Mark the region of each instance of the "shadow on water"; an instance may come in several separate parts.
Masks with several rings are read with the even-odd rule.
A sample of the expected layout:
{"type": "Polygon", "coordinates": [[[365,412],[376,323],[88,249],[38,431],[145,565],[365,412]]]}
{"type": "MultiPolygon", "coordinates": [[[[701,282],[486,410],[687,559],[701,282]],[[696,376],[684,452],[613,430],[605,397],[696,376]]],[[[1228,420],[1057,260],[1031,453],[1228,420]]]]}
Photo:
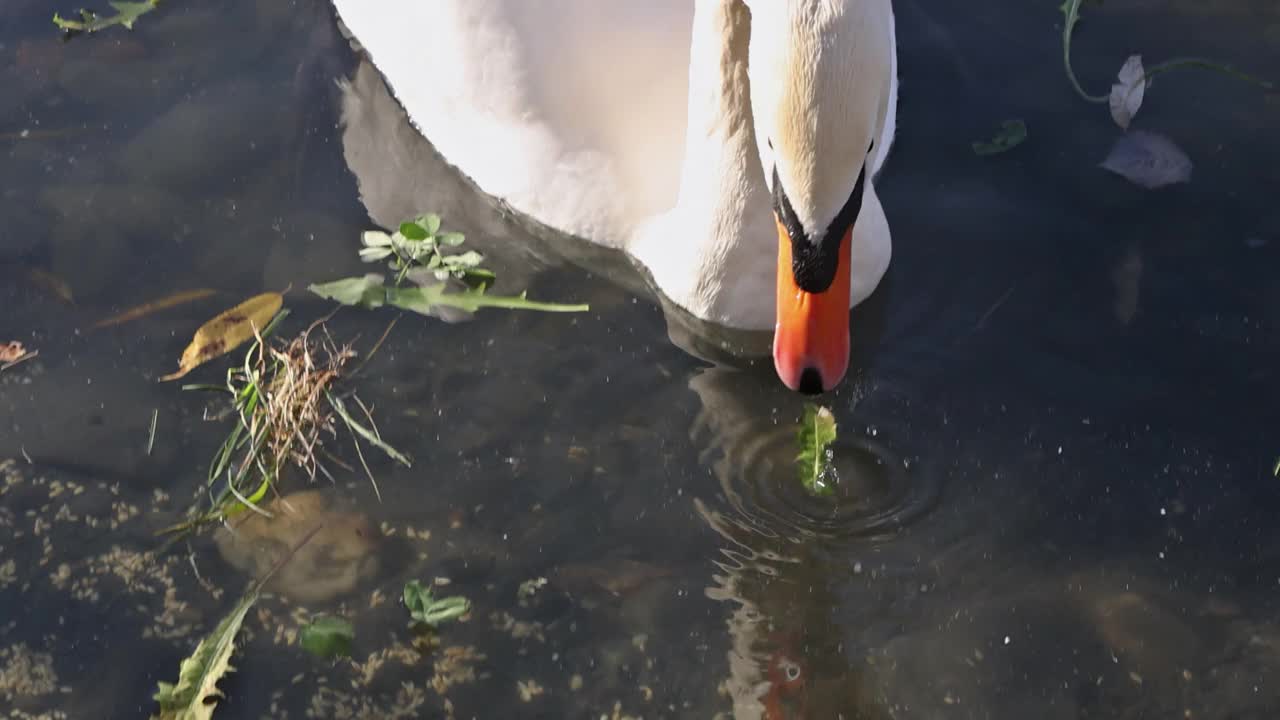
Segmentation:
{"type": "MultiPolygon", "coordinates": [[[[503,291],[593,305],[582,317],[489,312],[455,324],[405,317],[369,365],[359,393],[377,410],[387,439],[415,459],[409,470],[370,454],[383,502],[356,471],[305,497],[334,522],[304,563],[255,610],[216,717],[388,717],[1085,718],[1271,718],[1280,713],[1279,538],[1280,485],[1269,473],[1280,444],[1280,313],[1278,98],[1206,73],[1167,74],[1151,88],[1137,125],[1171,135],[1197,163],[1192,183],[1152,193],[1096,168],[1119,133],[1103,107],[1081,103],[1062,78],[1057,3],[944,7],[908,0],[896,2],[903,83],[898,142],[878,188],[898,242],[887,282],[854,315],[855,372],[827,402],[839,421],[837,496],[818,501],[795,484],[792,442],[803,402],[773,379],[765,337],[708,329],[654,297],[627,258],[537,227],[480,194],[411,129],[375,70],[347,46],[324,2],[166,5],[129,32],[58,41],[43,3],[15,0],[0,20],[0,176],[0,342],[18,338],[41,354],[0,377],[0,706],[76,718],[146,714],[153,690],[232,604],[250,572],[293,538],[287,526],[256,535],[248,552],[211,533],[160,555],[153,534],[186,508],[226,427],[205,421],[205,400],[153,381],[170,368],[194,326],[244,295],[356,274],[358,231],[432,209],[489,256],[503,291]],[[399,590],[416,577],[472,598],[472,617],[443,629],[441,647],[423,656],[409,642],[399,590]],[[297,649],[297,628],[315,612],[342,613],[357,625],[354,662],[321,663],[297,649]],[[118,309],[197,286],[218,289],[218,298],[101,331],[88,326],[118,309]],[[1026,119],[1031,139],[1007,155],[979,159],[969,147],[1014,115],[1026,119]],[[154,448],[146,450],[151,411],[160,419],[154,448]]],[[[1280,67],[1280,10],[1268,2],[1092,5],[1075,47],[1077,74],[1100,92],[1128,53],[1219,56],[1256,70],[1280,67]]],[[[341,311],[330,324],[336,337],[377,337],[391,315],[341,311]]],[[[292,333],[329,306],[293,292],[292,333]]]]}

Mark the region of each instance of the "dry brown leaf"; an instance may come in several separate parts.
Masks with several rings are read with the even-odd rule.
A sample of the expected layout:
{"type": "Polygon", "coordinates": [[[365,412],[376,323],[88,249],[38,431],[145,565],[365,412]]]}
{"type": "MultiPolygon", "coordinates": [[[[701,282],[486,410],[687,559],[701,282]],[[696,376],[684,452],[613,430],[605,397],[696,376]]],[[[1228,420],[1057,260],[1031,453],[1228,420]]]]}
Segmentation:
{"type": "Polygon", "coordinates": [[[178,371],[160,378],[162,382],[180,378],[208,360],[221,356],[253,338],[256,331],[263,329],[281,307],[283,300],[281,293],[269,292],[251,298],[237,306],[220,314],[203,325],[197,330],[192,341],[184,351],[180,359],[178,371]]]}
{"type": "Polygon", "coordinates": [[[214,295],[215,291],[211,289],[196,289],[198,290],[182,291],[169,295],[157,300],[133,307],[116,315],[95,323],[92,328],[100,328],[122,324],[159,311],[214,295]]]}
{"type": "Polygon", "coordinates": [[[5,344],[0,344],[0,371],[8,370],[10,368],[35,357],[40,353],[37,351],[28,351],[20,341],[13,341],[5,344]]]}
{"type": "Polygon", "coordinates": [[[4,344],[0,344],[0,363],[14,362],[25,355],[26,351],[24,345],[18,341],[14,341],[4,344]]]}
{"type": "Polygon", "coordinates": [[[1109,98],[1109,106],[1112,117],[1121,128],[1127,130],[1133,118],[1137,113],[1143,101],[1146,87],[1146,77],[1141,55],[1130,55],[1118,73],[1117,80],[1112,86],[1109,98]]]}
{"type": "Polygon", "coordinates": [[[72,291],[68,283],[58,276],[43,270],[34,268],[29,270],[29,277],[36,286],[52,294],[64,302],[74,305],[74,299],[72,291]]]}
{"type": "Polygon", "coordinates": [[[585,563],[562,566],[553,571],[554,578],[561,585],[577,591],[584,591],[593,586],[615,595],[624,595],[651,582],[662,579],[672,574],[671,569],[639,561],[624,558],[598,563],[585,563]]]}

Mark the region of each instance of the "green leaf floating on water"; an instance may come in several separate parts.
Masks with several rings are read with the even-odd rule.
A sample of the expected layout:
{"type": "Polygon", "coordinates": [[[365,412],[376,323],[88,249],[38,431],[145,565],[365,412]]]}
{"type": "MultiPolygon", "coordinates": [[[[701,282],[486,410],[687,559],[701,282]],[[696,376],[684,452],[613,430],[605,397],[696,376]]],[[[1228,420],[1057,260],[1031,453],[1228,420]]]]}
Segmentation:
{"type": "Polygon", "coordinates": [[[1010,119],[1003,122],[999,131],[990,141],[974,141],[972,145],[973,151],[980,156],[994,155],[1005,152],[1021,144],[1027,139],[1028,131],[1024,121],[1020,119],[1010,119]]]}
{"type": "Polygon", "coordinates": [[[327,283],[310,285],[308,290],[322,297],[333,300],[347,306],[358,306],[370,309],[380,307],[386,303],[386,290],[383,276],[378,274],[368,274],[361,277],[348,278],[327,283]]]}
{"type": "Polygon", "coordinates": [[[447,255],[439,250],[443,247],[457,247],[465,243],[465,235],[455,232],[440,232],[441,220],[438,215],[426,214],[401,224],[396,232],[368,231],[362,234],[360,256],[365,262],[387,261],[395,276],[390,283],[383,275],[372,274],[309,286],[311,292],[346,305],[370,309],[390,305],[425,315],[440,305],[471,312],[487,307],[550,312],[580,312],[589,310],[589,305],[550,303],[529,300],[524,293],[517,296],[492,296],[485,292],[496,276],[490,271],[480,266],[484,256],[476,250],[447,255]],[[461,281],[468,287],[462,291],[451,291],[443,284],[450,279],[461,281]],[[415,287],[402,286],[406,278],[419,284],[415,287]],[[425,274],[426,282],[419,280],[425,274]]]}
{"type": "Polygon", "coordinates": [[[299,638],[301,646],[310,653],[322,658],[329,658],[350,656],[354,633],[352,624],[341,617],[323,616],[315,619],[301,630],[299,638]]]}
{"type": "Polygon", "coordinates": [[[152,720],[210,720],[218,699],[224,695],[215,685],[223,675],[233,670],[229,663],[234,647],[235,637],[249,609],[258,598],[261,584],[256,584],[212,632],[200,642],[192,654],[181,662],[178,683],[158,682],[158,690],[153,697],[159,703],[160,711],[152,720]]]}
{"type": "Polygon", "coordinates": [[[470,608],[470,603],[465,597],[455,596],[439,599],[434,598],[429,587],[424,587],[418,580],[411,580],[405,586],[403,592],[404,603],[415,623],[434,627],[439,624],[463,616],[470,608]]]}
{"type": "Polygon", "coordinates": [[[96,32],[116,25],[120,25],[131,30],[139,17],[157,8],[159,0],[144,0],[140,2],[113,1],[108,3],[117,13],[103,18],[87,8],[79,10],[80,20],[68,20],[55,13],[53,21],[56,26],[69,33],[87,33],[96,32]]]}
{"type": "Polygon", "coordinates": [[[427,315],[434,306],[441,305],[472,312],[485,307],[556,312],[581,312],[589,310],[589,305],[552,303],[529,300],[523,293],[517,296],[498,296],[486,294],[483,289],[472,289],[459,292],[449,292],[443,287],[420,287],[402,288],[383,284],[384,278],[378,275],[368,275],[358,278],[348,278],[328,283],[310,285],[309,290],[317,295],[344,304],[371,309],[387,305],[427,315]]]}
{"type": "Polygon", "coordinates": [[[827,496],[835,490],[831,482],[833,478],[831,465],[832,453],[829,446],[837,439],[837,426],[834,417],[828,408],[806,403],[803,419],[797,434],[797,442],[799,450],[796,461],[801,483],[811,494],[827,496]]]}

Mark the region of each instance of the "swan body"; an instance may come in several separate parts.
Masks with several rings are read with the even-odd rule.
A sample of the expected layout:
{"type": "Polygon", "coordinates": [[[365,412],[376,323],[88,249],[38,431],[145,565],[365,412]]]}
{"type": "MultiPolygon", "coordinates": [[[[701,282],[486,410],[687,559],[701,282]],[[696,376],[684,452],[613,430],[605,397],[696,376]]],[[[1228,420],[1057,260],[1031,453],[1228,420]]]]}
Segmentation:
{"type": "Polygon", "coordinates": [[[873,185],[893,140],[897,91],[894,20],[888,0],[541,0],[333,0],[341,19],[381,72],[417,129],[479,188],[547,226],[628,253],[645,267],[662,295],[702,320],[743,329],[775,329],[774,359],[784,382],[797,388],[808,371],[810,389],[829,389],[844,374],[848,352],[848,309],[870,295],[888,267],[891,251],[889,227],[873,185]]]}

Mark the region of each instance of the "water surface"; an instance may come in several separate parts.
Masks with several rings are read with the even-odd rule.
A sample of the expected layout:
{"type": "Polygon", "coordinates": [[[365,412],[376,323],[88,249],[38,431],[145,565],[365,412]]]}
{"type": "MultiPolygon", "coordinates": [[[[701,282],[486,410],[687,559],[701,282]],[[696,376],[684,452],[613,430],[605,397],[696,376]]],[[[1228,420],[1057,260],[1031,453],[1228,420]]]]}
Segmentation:
{"type": "MultiPolygon", "coordinates": [[[[793,485],[790,438],[802,406],[761,363],[731,360],[669,319],[625,261],[531,227],[473,191],[409,128],[375,73],[340,36],[330,8],[318,1],[166,4],[128,31],[59,42],[44,3],[11,0],[0,23],[0,218],[0,342],[19,339],[40,356],[0,375],[0,705],[23,717],[137,717],[153,711],[151,692],[233,605],[248,578],[222,558],[210,533],[160,553],[155,534],[192,502],[227,425],[204,420],[212,400],[162,383],[198,323],[246,296],[291,285],[289,334],[331,309],[299,289],[364,270],[355,255],[360,230],[430,208],[488,252],[505,290],[593,305],[581,316],[484,312],[463,323],[404,317],[356,385],[389,441],[414,458],[408,469],[366,450],[382,499],[357,469],[315,486],[359,508],[383,531],[377,572],[348,593],[308,604],[274,593],[252,613],[217,717],[1270,718],[1279,714],[1280,482],[1271,473],[1280,445],[1280,210],[1280,102],[1275,95],[1202,70],[1161,76],[1134,125],[1170,136],[1196,163],[1191,183],[1148,192],[1096,167],[1120,133],[1105,110],[1073,95],[1061,70],[1058,4],[896,4],[903,79],[898,141],[878,187],[897,242],[889,278],[854,318],[855,372],[827,402],[841,424],[839,501],[816,502],[793,485]],[[439,650],[424,656],[411,647],[399,590],[408,579],[441,580],[475,604],[470,619],[444,627],[439,650]],[[292,642],[298,626],[315,613],[342,613],[356,624],[355,662],[319,662],[292,642]],[[218,297],[100,331],[90,325],[125,307],[200,286],[218,297]],[[969,146],[1015,116],[1027,121],[1029,141],[1005,155],[978,158],[969,146]]],[[[1074,47],[1078,75],[1100,93],[1128,54],[1214,56],[1258,72],[1280,66],[1280,8],[1269,2],[1133,2],[1091,7],[1074,47]]],[[[329,324],[336,338],[376,339],[394,314],[340,311],[329,324]]],[[[217,383],[227,363],[199,369],[191,379],[217,383]]],[[[334,452],[355,465],[345,437],[334,452]]]]}

